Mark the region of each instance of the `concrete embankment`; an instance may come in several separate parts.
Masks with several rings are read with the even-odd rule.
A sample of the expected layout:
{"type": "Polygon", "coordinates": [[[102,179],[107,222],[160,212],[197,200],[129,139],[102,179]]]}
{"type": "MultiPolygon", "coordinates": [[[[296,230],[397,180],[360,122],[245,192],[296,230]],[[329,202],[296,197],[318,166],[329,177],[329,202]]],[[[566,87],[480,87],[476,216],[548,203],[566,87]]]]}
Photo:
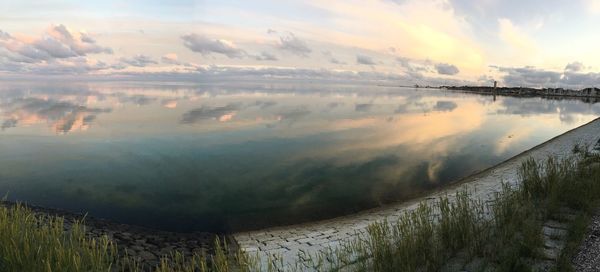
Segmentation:
{"type": "Polygon", "coordinates": [[[518,180],[518,169],[524,160],[531,157],[537,160],[543,160],[551,156],[559,158],[572,154],[573,148],[576,144],[593,147],[600,140],[600,118],[589,123],[565,133],[520,154],[495,166],[468,177],[448,187],[441,189],[423,197],[412,200],[362,212],[352,215],[333,219],[291,226],[271,228],[263,230],[237,233],[233,235],[241,249],[253,255],[258,255],[264,263],[272,256],[278,256],[283,263],[292,264],[296,262],[299,254],[315,254],[320,251],[335,247],[347,241],[354,239],[361,235],[365,235],[369,224],[382,221],[395,222],[404,212],[416,209],[421,201],[433,201],[443,195],[448,195],[451,200],[456,192],[466,189],[472,192],[471,196],[485,201],[492,198],[494,194],[502,189],[502,182],[515,184],[518,180]]]}

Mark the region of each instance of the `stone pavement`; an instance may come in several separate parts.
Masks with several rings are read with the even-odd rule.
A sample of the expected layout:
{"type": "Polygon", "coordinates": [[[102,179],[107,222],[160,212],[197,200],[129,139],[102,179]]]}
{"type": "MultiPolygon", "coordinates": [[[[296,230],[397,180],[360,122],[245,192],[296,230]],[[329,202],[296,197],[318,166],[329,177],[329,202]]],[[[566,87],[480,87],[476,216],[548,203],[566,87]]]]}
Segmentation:
{"type": "Polygon", "coordinates": [[[529,157],[542,161],[551,155],[561,157],[570,155],[575,144],[583,146],[593,146],[600,140],[600,119],[597,119],[583,126],[556,137],[544,143],[480,173],[469,177],[456,184],[431,193],[429,196],[370,210],[347,216],[322,221],[290,226],[273,228],[255,231],[237,233],[232,235],[242,250],[253,255],[257,255],[265,265],[273,256],[277,256],[284,265],[296,263],[300,254],[317,254],[321,251],[336,247],[345,241],[355,239],[366,233],[367,226],[372,223],[385,220],[389,222],[395,222],[404,212],[416,209],[421,201],[432,201],[443,195],[447,195],[451,201],[456,192],[466,189],[472,193],[472,197],[486,201],[502,189],[501,182],[516,183],[518,176],[518,170],[522,162],[529,157]]]}

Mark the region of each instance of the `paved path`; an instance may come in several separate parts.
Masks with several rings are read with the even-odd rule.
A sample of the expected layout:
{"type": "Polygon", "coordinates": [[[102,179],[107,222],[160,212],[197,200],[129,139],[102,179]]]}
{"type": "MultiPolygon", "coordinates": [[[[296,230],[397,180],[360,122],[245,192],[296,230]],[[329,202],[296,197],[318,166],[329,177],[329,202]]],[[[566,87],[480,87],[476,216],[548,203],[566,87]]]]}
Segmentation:
{"type": "Polygon", "coordinates": [[[263,263],[267,261],[269,257],[274,255],[282,258],[284,264],[291,264],[295,263],[300,253],[315,254],[330,247],[335,247],[344,241],[357,238],[357,235],[364,235],[369,224],[386,219],[390,222],[394,222],[406,211],[414,210],[421,201],[431,201],[442,195],[448,194],[450,198],[465,187],[472,193],[472,197],[484,200],[490,199],[493,194],[501,190],[501,181],[515,183],[518,176],[517,171],[523,161],[529,157],[542,160],[551,155],[560,157],[571,154],[574,144],[594,146],[600,138],[600,119],[596,119],[590,123],[561,135],[510,159],[494,167],[467,178],[458,184],[432,193],[428,196],[380,208],[369,210],[348,216],[304,224],[238,233],[233,235],[242,250],[249,253],[258,255],[263,263]]]}

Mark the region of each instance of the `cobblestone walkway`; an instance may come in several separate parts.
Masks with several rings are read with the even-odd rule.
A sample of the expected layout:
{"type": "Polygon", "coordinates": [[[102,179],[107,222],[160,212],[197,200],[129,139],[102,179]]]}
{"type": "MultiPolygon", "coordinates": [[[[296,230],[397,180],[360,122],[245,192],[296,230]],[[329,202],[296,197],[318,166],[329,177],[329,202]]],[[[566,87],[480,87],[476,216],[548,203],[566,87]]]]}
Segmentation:
{"type": "Polygon", "coordinates": [[[493,194],[501,190],[501,181],[513,183],[517,180],[517,171],[524,159],[531,157],[541,161],[551,155],[560,157],[571,154],[574,144],[594,146],[600,138],[600,119],[597,119],[581,127],[570,131],[498,165],[465,179],[458,185],[447,187],[442,190],[432,193],[427,197],[420,198],[410,201],[375,209],[369,210],[352,215],[333,219],[292,226],[273,228],[263,230],[237,233],[233,235],[241,249],[252,254],[258,254],[262,262],[267,262],[270,256],[279,256],[284,264],[292,264],[296,262],[300,254],[315,254],[320,251],[335,247],[344,241],[357,238],[357,235],[364,235],[369,224],[386,219],[390,222],[395,222],[398,217],[406,211],[415,209],[421,201],[427,201],[435,199],[439,196],[448,194],[450,197],[465,187],[472,193],[472,197],[484,200],[490,199],[493,194]]]}

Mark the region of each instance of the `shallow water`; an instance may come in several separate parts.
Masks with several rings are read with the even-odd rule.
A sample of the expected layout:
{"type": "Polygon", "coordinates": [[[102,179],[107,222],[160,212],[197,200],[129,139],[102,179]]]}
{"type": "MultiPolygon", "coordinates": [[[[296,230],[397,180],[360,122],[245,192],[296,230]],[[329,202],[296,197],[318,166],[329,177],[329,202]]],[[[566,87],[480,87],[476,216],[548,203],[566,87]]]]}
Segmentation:
{"type": "Polygon", "coordinates": [[[538,98],[495,97],[435,90],[363,85],[352,86],[295,82],[272,84],[250,83],[211,84],[75,83],[4,83],[0,88],[0,192],[7,193],[8,198],[45,206],[88,212],[92,215],[166,230],[189,231],[234,231],[334,217],[404,199],[448,183],[500,162],[566,131],[593,120],[600,112],[600,105],[574,100],[549,100],[538,98]]]}

